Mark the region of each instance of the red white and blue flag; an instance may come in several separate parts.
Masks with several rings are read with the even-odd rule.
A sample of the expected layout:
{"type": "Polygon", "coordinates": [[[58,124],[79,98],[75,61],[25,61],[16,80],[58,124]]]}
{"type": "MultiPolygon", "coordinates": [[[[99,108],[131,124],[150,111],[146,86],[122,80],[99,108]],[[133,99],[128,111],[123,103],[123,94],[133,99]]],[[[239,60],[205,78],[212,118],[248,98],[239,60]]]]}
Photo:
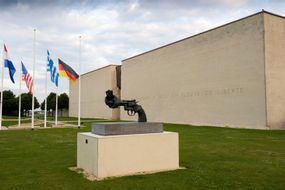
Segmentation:
{"type": "Polygon", "coordinates": [[[12,82],[15,83],[14,79],[14,75],[16,71],[16,70],[8,54],[8,51],[6,46],[4,43],[4,66],[8,68],[9,70],[9,75],[12,82]]]}
{"type": "Polygon", "coordinates": [[[21,62],[22,68],[22,78],[26,83],[26,85],[30,93],[32,94],[33,84],[33,79],[32,77],[27,70],[23,63],[24,62],[21,62]]]}

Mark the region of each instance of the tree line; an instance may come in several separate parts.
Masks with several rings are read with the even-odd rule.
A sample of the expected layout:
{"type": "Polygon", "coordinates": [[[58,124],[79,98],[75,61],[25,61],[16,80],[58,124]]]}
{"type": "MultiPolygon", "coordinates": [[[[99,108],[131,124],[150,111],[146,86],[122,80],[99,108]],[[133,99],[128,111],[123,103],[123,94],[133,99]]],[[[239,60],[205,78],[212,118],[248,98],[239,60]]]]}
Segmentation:
{"type": "MultiPolygon", "coordinates": [[[[10,90],[5,90],[7,91],[3,91],[3,115],[18,115],[19,103],[19,96],[17,96],[10,90]]],[[[21,96],[21,115],[27,116],[30,110],[32,110],[32,95],[29,93],[22,93],[21,96]]],[[[67,94],[63,93],[58,96],[58,110],[68,109],[69,107],[69,98],[67,94]]],[[[47,100],[47,110],[52,112],[52,114],[55,110],[56,106],[56,94],[52,92],[48,95],[47,100]]],[[[37,98],[35,96],[35,109],[40,108],[42,109],[40,110],[44,110],[45,101],[43,101],[40,106],[37,98]]]]}

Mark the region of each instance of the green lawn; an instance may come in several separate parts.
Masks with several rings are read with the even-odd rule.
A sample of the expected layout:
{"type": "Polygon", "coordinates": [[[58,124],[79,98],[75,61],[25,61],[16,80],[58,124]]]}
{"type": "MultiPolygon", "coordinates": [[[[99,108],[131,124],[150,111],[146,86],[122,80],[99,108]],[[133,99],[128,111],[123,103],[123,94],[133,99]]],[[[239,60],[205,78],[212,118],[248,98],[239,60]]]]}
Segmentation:
{"type": "MultiPolygon", "coordinates": [[[[18,116],[11,116],[3,115],[3,119],[18,119],[18,116]]],[[[23,115],[22,118],[25,118],[23,115]]]]}
{"type": "Polygon", "coordinates": [[[92,182],[87,180],[80,174],[71,171],[67,168],[76,165],[76,133],[84,131],[90,131],[90,123],[83,123],[89,127],[80,129],[49,129],[6,131],[0,131],[0,190],[11,189],[46,189],[57,190],[64,189],[68,190],[115,189],[131,190],[152,189],[240,189],[285,189],[285,131],[270,131],[237,129],[206,127],[197,127],[185,125],[181,125],[165,124],[166,130],[179,132],[180,138],[180,165],[187,168],[182,170],[146,175],[124,177],[92,182]]]}
{"type": "MultiPolygon", "coordinates": [[[[18,125],[18,116],[3,116],[3,120],[4,118],[2,125],[8,127],[14,125],[18,125]]],[[[63,121],[67,123],[70,123],[77,124],[78,118],[76,117],[58,117],[58,121],[63,121]]],[[[95,118],[81,118],[81,121],[93,121],[100,120],[100,122],[105,121],[109,121],[105,119],[95,118]]],[[[23,117],[22,115],[21,119],[21,123],[31,123],[31,118],[29,117],[23,117]]],[[[44,120],[44,117],[42,116],[35,115],[35,121],[40,120],[44,120]]],[[[47,117],[47,121],[50,122],[55,122],[55,117],[47,117]]],[[[49,126],[51,126],[51,123],[46,124],[49,126]]],[[[43,124],[40,125],[43,126],[43,124]]]]}
{"type": "MultiPolygon", "coordinates": [[[[76,121],[79,119],[76,117],[58,117],[58,121],[76,121]]],[[[95,118],[81,118],[81,120],[93,120],[91,121],[98,120],[105,120],[107,119],[95,118]]],[[[55,117],[48,116],[47,119],[49,121],[54,121],[55,119],[55,117]]],[[[36,119],[39,119],[44,120],[44,116],[40,115],[42,116],[35,116],[36,119]]]]}
{"type": "MultiPolygon", "coordinates": [[[[8,121],[4,120],[2,124],[3,126],[7,126],[18,125],[18,120],[9,121],[8,119],[8,121]]],[[[31,123],[31,120],[29,119],[21,119],[21,123],[31,123]]]]}

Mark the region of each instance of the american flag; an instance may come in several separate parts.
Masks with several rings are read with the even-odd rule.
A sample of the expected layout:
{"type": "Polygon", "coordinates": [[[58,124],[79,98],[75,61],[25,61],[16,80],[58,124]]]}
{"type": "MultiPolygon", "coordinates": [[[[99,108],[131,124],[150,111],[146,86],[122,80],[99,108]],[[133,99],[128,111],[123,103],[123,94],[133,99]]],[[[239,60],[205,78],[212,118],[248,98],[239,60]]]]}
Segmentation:
{"type": "Polygon", "coordinates": [[[22,67],[22,78],[26,83],[26,85],[30,93],[32,94],[33,84],[33,80],[32,76],[31,76],[22,62],[21,61],[22,67]]]}

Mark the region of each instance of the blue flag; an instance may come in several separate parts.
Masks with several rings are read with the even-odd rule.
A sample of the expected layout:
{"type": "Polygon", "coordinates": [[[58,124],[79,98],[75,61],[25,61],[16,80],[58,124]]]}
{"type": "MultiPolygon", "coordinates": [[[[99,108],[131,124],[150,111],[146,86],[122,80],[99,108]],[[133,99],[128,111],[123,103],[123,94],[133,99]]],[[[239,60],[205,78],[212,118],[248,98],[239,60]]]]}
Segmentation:
{"type": "Polygon", "coordinates": [[[12,82],[15,83],[14,79],[14,75],[16,71],[16,70],[12,62],[9,57],[7,48],[6,47],[4,43],[4,66],[9,69],[9,75],[12,82]]]}
{"type": "Polygon", "coordinates": [[[48,50],[47,51],[47,71],[50,72],[51,81],[58,87],[58,82],[59,74],[55,65],[53,61],[50,57],[50,54],[48,50]]]}

